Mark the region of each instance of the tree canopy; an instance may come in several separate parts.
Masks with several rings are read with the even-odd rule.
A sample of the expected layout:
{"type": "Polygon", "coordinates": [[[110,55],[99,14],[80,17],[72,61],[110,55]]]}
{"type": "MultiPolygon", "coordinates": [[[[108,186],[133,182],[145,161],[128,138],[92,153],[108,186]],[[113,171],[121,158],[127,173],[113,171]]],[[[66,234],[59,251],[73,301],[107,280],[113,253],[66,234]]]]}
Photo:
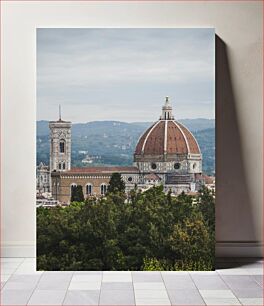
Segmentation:
{"type": "Polygon", "coordinates": [[[192,196],[182,194],[177,197],[172,197],[170,193],[165,195],[162,186],[154,187],[144,192],[135,188],[127,195],[123,192],[122,185],[116,175],[113,185],[113,189],[108,190],[107,196],[103,198],[95,198],[91,197],[83,201],[71,203],[67,208],[57,207],[49,209],[41,207],[37,208],[37,265],[39,270],[212,270],[214,266],[214,198],[210,191],[204,188],[197,194],[195,203],[192,196]]]}
{"type": "Polygon", "coordinates": [[[120,173],[113,173],[111,176],[108,187],[108,192],[110,193],[121,192],[125,192],[125,185],[124,181],[123,181],[120,173]]]}
{"type": "Polygon", "coordinates": [[[84,201],[84,197],[83,190],[81,185],[80,185],[75,186],[74,184],[71,188],[71,202],[82,202],[84,201]]]}

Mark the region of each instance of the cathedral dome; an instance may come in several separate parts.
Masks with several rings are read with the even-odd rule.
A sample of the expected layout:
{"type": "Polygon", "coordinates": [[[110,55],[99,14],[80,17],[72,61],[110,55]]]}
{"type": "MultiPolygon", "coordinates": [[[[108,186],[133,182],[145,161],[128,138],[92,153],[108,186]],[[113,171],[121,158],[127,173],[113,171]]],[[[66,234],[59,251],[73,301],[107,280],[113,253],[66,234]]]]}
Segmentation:
{"type": "Polygon", "coordinates": [[[149,128],[146,131],[140,138],[137,144],[135,151],[135,160],[139,160],[141,158],[156,157],[156,161],[157,160],[163,161],[170,157],[175,157],[175,155],[192,155],[201,154],[199,146],[196,140],[190,131],[184,126],[178,122],[173,119],[172,112],[172,108],[169,102],[168,96],[166,98],[166,102],[162,109],[162,115],[158,121],[156,122],[149,128]]]}

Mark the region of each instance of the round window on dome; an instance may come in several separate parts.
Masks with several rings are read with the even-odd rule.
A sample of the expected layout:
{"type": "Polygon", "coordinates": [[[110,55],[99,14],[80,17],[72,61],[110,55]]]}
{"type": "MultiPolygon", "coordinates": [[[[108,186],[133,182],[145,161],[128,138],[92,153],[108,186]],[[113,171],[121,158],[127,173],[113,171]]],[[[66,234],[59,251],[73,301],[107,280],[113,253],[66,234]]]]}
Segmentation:
{"type": "Polygon", "coordinates": [[[155,170],[157,167],[156,163],[152,163],[151,165],[151,169],[155,170]]]}
{"type": "Polygon", "coordinates": [[[180,163],[175,163],[174,165],[174,169],[178,170],[178,168],[179,170],[181,166],[180,163]]]}
{"type": "Polygon", "coordinates": [[[132,181],[132,177],[128,177],[128,181],[131,182],[132,181]]]}

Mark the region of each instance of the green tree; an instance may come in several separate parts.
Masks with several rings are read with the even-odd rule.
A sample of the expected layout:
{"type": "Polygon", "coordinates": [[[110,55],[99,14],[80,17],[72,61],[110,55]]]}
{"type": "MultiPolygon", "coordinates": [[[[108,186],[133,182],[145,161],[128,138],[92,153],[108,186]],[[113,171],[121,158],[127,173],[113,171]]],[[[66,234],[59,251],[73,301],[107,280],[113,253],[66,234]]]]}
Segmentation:
{"type": "Polygon", "coordinates": [[[204,217],[205,222],[207,223],[210,228],[212,233],[214,234],[215,228],[215,201],[213,196],[214,196],[213,192],[204,186],[199,191],[199,192],[197,197],[199,205],[197,207],[204,217]]]}
{"type": "Polygon", "coordinates": [[[76,185],[78,186],[72,186],[71,195],[71,202],[82,202],[84,201],[84,197],[83,190],[81,185],[76,185]]]}
{"type": "Polygon", "coordinates": [[[124,181],[123,181],[120,173],[113,173],[111,176],[109,183],[108,190],[109,193],[124,192],[125,192],[125,185],[124,181]]]}
{"type": "Polygon", "coordinates": [[[193,197],[183,193],[177,197],[164,193],[161,185],[142,192],[136,188],[127,195],[119,190],[109,193],[103,198],[90,197],[84,201],[82,196],[80,202],[73,202],[67,207],[56,207],[48,209],[41,207],[37,208],[37,262],[39,270],[175,270],[209,270],[213,268],[214,252],[214,197],[208,189],[204,188],[197,194],[195,203],[193,197]]]}

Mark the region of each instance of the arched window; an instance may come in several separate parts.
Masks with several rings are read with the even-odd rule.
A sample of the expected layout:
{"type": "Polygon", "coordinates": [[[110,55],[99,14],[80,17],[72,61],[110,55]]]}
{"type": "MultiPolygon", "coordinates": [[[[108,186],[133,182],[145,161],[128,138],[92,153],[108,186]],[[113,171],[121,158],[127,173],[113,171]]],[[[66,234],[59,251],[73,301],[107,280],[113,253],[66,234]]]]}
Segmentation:
{"type": "Polygon", "coordinates": [[[101,195],[105,195],[107,190],[107,186],[104,182],[102,185],[101,183],[101,195]]]}
{"type": "Polygon", "coordinates": [[[86,186],[86,195],[91,195],[92,193],[92,186],[89,182],[86,186]]]}
{"type": "Polygon", "coordinates": [[[59,152],[61,153],[65,153],[65,140],[61,139],[63,140],[60,140],[59,145],[59,152]]]}
{"type": "Polygon", "coordinates": [[[62,166],[63,170],[65,170],[66,166],[64,161],[63,163],[63,168],[62,166]]]}
{"type": "Polygon", "coordinates": [[[59,164],[59,170],[63,169],[62,168],[61,165],[61,161],[59,164]]]}

